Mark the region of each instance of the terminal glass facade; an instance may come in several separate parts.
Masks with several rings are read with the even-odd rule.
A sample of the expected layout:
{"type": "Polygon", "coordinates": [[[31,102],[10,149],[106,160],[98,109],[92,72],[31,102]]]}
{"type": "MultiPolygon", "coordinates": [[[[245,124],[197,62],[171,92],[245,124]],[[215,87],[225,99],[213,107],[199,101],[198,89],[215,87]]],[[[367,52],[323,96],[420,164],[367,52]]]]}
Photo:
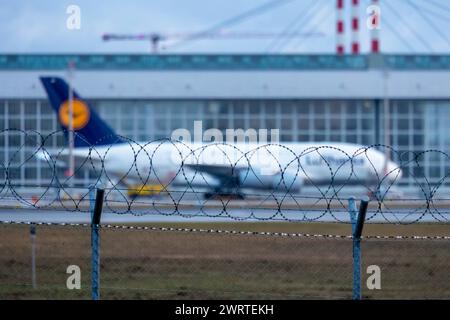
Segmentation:
{"type": "MultiPolygon", "coordinates": [[[[218,128],[225,134],[225,129],[279,129],[281,141],[294,141],[317,142],[327,141],[355,143],[365,145],[382,144],[386,141],[383,135],[385,125],[384,121],[382,101],[366,100],[281,100],[188,100],[184,101],[150,100],[94,100],[89,102],[104,120],[120,134],[138,141],[149,141],[171,136],[173,129],[184,128],[193,132],[194,121],[202,121],[203,130],[218,128]]],[[[448,127],[450,120],[450,101],[392,100],[390,104],[389,127],[389,144],[400,153],[393,155],[394,160],[413,160],[411,153],[432,149],[450,153],[450,131],[448,127]]],[[[60,148],[67,145],[62,134],[52,134],[60,129],[55,113],[46,100],[0,100],[0,130],[8,129],[34,130],[48,137],[46,147],[60,148]]],[[[37,160],[28,158],[38,144],[38,139],[31,133],[27,135],[13,131],[0,133],[0,163],[10,168],[9,177],[21,185],[44,185],[50,183],[54,168],[45,167],[37,160]]],[[[404,187],[414,187],[418,182],[413,176],[418,176],[421,169],[431,183],[437,183],[450,172],[450,164],[445,155],[431,152],[418,159],[422,168],[418,168],[417,163],[411,163],[410,170],[405,170],[401,183],[404,187]]],[[[84,185],[90,178],[89,171],[77,172],[77,180],[84,185]]]]}

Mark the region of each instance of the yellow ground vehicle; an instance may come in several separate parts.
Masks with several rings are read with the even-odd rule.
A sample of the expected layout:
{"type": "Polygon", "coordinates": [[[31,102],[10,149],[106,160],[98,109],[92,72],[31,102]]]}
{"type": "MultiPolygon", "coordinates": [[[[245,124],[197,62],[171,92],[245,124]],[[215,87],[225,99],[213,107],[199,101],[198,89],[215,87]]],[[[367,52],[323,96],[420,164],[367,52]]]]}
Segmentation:
{"type": "Polygon", "coordinates": [[[153,184],[151,185],[130,185],[128,188],[127,193],[130,198],[144,197],[155,196],[153,195],[158,195],[162,192],[164,188],[162,185],[157,184],[153,184]]]}

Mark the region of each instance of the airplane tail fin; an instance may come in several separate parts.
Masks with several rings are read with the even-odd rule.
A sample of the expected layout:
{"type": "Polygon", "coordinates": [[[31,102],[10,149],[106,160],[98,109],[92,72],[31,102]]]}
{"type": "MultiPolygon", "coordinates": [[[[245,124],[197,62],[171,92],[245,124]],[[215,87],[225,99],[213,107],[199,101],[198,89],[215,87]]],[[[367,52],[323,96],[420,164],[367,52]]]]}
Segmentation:
{"type": "MultiPolygon", "coordinates": [[[[84,147],[116,144],[124,142],[97,114],[88,104],[86,101],[81,98],[75,90],[73,90],[72,111],[72,122],[74,134],[74,147],[84,147]]],[[[70,123],[69,90],[69,86],[62,78],[56,77],[41,77],[40,79],[45,89],[51,105],[57,114],[59,123],[63,130],[67,139],[70,123]]]]}

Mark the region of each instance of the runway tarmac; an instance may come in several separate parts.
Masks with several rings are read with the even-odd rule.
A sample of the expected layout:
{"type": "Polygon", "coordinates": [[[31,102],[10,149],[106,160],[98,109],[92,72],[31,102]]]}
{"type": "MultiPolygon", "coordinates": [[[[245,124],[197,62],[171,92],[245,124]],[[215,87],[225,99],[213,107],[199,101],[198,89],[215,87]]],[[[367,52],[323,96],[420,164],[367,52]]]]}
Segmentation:
{"type": "MultiPolygon", "coordinates": [[[[279,212],[275,209],[270,210],[264,209],[229,209],[225,210],[214,208],[184,209],[181,213],[172,210],[162,209],[158,212],[154,209],[141,209],[133,210],[133,213],[113,212],[109,209],[105,208],[100,222],[108,224],[132,223],[171,222],[221,222],[252,221],[266,222],[275,221],[316,222],[350,222],[349,214],[343,210],[336,211],[316,210],[292,210],[279,212]]],[[[87,210],[82,212],[78,211],[72,212],[59,209],[9,208],[0,208],[0,221],[31,222],[56,223],[90,223],[90,214],[87,210]]],[[[398,209],[394,211],[378,212],[372,209],[366,215],[366,222],[410,223],[415,222],[449,222],[450,218],[449,212],[441,213],[436,211],[427,212],[423,209],[398,209]]]]}

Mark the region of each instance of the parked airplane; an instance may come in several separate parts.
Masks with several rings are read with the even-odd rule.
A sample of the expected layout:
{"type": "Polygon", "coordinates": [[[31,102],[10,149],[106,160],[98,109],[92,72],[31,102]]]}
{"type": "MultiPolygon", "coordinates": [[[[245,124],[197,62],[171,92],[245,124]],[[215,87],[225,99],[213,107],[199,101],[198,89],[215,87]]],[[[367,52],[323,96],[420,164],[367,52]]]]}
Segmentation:
{"type": "MultiPolygon", "coordinates": [[[[228,144],[165,140],[150,142],[135,142],[118,135],[107,125],[77,92],[73,91],[72,113],[73,117],[74,145],[72,155],[77,165],[84,164],[101,173],[104,179],[115,185],[122,184],[130,188],[140,184],[140,192],[129,194],[136,195],[154,192],[154,187],[148,188],[148,185],[161,187],[155,190],[168,189],[172,186],[184,185],[189,188],[202,188],[205,192],[205,196],[222,195],[243,195],[245,189],[263,189],[278,192],[298,192],[303,185],[325,185],[336,186],[344,184],[359,184],[380,186],[384,183],[391,184],[400,179],[402,172],[398,165],[391,161],[386,161],[385,155],[374,148],[366,148],[360,145],[345,143],[326,142],[318,143],[287,143],[277,144],[240,142],[228,144]]],[[[59,122],[67,138],[70,118],[68,96],[69,87],[63,79],[56,77],[42,77],[41,80],[52,106],[57,113],[59,122]]],[[[39,156],[48,161],[68,163],[69,150],[55,151],[45,149],[39,156]]]]}

